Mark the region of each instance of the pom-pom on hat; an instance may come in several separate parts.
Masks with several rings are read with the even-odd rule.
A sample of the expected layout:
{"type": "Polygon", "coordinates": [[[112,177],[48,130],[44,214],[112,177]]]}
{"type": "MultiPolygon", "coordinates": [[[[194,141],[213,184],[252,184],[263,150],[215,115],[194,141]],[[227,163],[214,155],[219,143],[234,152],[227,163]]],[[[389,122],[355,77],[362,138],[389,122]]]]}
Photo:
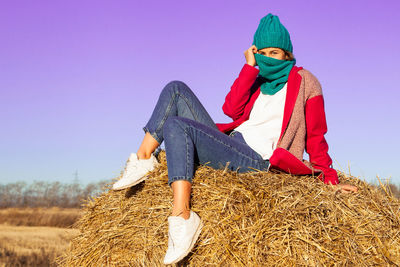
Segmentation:
{"type": "Polygon", "coordinates": [[[262,18],[256,31],[254,35],[253,43],[258,49],[262,49],[268,47],[276,47],[293,53],[293,49],[289,33],[285,27],[280,23],[278,16],[273,15],[270,13],[262,18]]]}

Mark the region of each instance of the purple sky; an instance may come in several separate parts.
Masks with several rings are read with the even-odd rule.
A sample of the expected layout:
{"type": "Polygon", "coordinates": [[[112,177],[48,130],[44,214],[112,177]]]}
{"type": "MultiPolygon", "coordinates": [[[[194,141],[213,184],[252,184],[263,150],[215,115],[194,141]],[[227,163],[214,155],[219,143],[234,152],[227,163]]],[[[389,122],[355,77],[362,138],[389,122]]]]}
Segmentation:
{"type": "Polygon", "coordinates": [[[224,98],[245,62],[243,52],[251,45],[253,36],[261,18],[270,12],[278,16],[290,33],[298,66],[308,69],[319,79],[323,88],[328,126],[327,139],[335,168],[371,181],[377,176],[400,184],[399,158],[399,114],[400,54],[399,50],[400,36],[399,1],[306,1],[98,1],[53,1],[37,1],[8,0],[0,2],[0,139],[0,182],[40,180],[72,182],[76,170],[82,183],[114,178],[120,173],[130,152],[136,152],[143,135],[142,128],[151,114],[161,88],[171,80],[182,80],[192,88],[216,122],[230,121],[221,111],[224,98]]]}

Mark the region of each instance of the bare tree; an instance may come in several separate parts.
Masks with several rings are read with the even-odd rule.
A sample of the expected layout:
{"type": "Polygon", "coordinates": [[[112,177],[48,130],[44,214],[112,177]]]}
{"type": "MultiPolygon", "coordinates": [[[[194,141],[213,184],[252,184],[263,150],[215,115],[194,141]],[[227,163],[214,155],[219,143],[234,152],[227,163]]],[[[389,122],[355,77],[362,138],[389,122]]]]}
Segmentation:
{"type": "Polygon", "coordinates": [[[105,190],[106,181],[102,181],[95,183],[90,183],[83,187],[79,184],[76,178],[72,184],[65,184],[58,182],[53,182],[35,181],[29,184],[24,182],[20,182],[5,184],[0,184],[0,208],[13,207],[50,207],[54,206],[75,208],[80,207],[84,200],[90,197],[93,197],[105,190]]]}

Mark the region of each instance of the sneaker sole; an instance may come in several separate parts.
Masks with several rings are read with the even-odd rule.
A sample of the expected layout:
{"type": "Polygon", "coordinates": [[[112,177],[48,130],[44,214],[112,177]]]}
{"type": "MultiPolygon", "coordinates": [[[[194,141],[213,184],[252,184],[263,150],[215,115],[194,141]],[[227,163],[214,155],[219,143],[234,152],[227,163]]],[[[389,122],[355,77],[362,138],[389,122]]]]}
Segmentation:
{"type": "Polygon", "coordinates": [[[188,249],[184,254],[172,262],[167,264],[172,264],[176,263],[180,261],[188,255],[193,248],[201,232],[203,225],[202,221],[200,221],[199,227],[197,229],[193,239],[192,240],[191,244],[188,249]]]}
{"type": "Polygon", "coordinates": [[[134,182],[126,185],[122,187],[114,188],[112,189],[115,191],[116,191],[128,188],[136,185],[147,179],[148,177],[146,174],[145,176],[134,182]]]}

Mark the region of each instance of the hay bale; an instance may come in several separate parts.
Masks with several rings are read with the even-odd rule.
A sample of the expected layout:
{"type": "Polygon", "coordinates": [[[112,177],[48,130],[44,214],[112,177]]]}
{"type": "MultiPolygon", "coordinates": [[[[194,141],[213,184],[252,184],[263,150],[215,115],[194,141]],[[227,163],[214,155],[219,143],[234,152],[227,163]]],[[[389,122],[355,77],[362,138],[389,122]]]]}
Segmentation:
{"type": "MultiPolygon", "coordinates": [[[[354,194],[345,194],[336,192],[313,177],[299,177],[280,173],[256,172],[242,174],[200,166],[196,171],[192,193],[192,209],[197,212],[204,222],[203,230],[194,249],[179,265],[199,266],[206,264],[230,266],[284,266],[303,265],[310,266],[355,265],[360,266],[400,264],[400,202],[390,194],[385,186],[380,189],[358,179],[340,174],[340,181],[357,185],[360,193],[354,194]]],[[[81,232],[72,242],[69,250],[60,261],[65,266],[156,266],[161,265],[167,246],[168,219],[172,205],[172,194],[167,182],[167,169],[164,151],[158,156],[162,164],[145,182],[130,189],[115,192],[110,190],[87,203],[84,208],[84,214],[77,225],[81,232]]]]}

